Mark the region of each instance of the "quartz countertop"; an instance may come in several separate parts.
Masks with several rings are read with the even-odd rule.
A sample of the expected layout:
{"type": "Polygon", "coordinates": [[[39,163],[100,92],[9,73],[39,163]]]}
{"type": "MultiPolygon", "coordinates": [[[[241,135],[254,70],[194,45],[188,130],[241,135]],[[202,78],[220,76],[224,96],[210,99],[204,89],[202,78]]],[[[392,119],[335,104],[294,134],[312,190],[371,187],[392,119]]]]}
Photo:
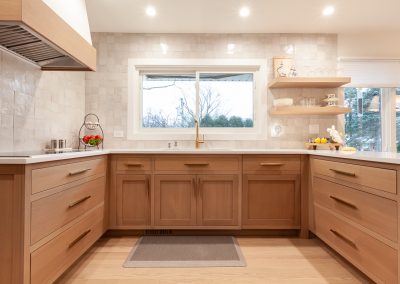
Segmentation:
{"type": "Polygon", "coordinates": [[[241,149],[215,148],[193,149],[180,148],[176,149],[159,148],[157,149],[112,149],[89,151],[53,154],[34,155],[30,157],[0,157],[0,164],[28,164],[77,158],[83,157],[113,154],[157,154],[161,155],[168,154],[231,154],[277,154],[281,155],[288,154],[297,154],[341,158],[368,161],[385,163],[400,164],[400,154],[388,152],[349,152],[322,150],[290,149],[241,149]]]}

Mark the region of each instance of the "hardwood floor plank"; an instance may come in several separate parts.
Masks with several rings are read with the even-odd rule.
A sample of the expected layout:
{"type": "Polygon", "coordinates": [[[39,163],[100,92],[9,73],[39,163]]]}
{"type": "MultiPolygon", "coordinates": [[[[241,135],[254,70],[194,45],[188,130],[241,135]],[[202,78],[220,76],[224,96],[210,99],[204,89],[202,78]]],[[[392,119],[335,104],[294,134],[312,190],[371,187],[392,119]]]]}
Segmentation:
{"type": "Polygon", "coordinates": [[[247,262],[247,267],[221,267],[199,268],[123,268],[122,264],[136,241],[138,237],[122,237],[118,238],[104,238],[100,240],[68,271],[59,279],[58,283],[93,284],[123,284],[127,283],[144,284],[234,284],[297,283],[301,284],[320,283],[372,283],[366,277],[331,250],[322,242],[317,239],[260,238],[239,237],[238,241],[247,262]]]}

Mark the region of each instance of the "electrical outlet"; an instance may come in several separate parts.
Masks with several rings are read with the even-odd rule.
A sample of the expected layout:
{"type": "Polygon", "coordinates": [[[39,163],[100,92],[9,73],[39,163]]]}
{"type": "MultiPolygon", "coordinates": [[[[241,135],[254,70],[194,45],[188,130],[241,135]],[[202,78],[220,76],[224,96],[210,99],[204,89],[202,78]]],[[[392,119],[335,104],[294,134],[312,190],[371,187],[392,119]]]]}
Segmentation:
{"type": "Polygon", "coordinates": [[[123,138],[124,136],[124,132],[121,130],[114,130],[113,137],[118,138],[123,138]]]}

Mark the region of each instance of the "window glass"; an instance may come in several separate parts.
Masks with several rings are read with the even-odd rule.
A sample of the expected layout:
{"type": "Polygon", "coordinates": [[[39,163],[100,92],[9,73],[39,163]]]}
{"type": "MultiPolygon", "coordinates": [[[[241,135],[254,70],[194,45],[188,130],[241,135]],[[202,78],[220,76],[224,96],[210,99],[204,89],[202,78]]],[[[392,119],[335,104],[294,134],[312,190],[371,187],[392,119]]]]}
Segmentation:
{"type": "Polygon", "coordinates": [[[147,128],[185,128],[194,127],[196,95],[195,82],[196,84],[196,74],[146,74],[142,76],[142,127],[147,128]]]}
{"type": "Polygon", "coordinates": [[[345,88],[345,102],[347,106],[351,107],[352,112],[345,114],[345,136],[346,144],[356,148],[361,151],[381,151],[381,143],[382,139],[381,128],[381,97],[382,89],[378,88],[345,88]]]}
{"type": "Polygon", "coordinates": [[[253,127],[253,73],[250,73],[200,73],[199,90],[199,118],[201,127],[253,127]]]}

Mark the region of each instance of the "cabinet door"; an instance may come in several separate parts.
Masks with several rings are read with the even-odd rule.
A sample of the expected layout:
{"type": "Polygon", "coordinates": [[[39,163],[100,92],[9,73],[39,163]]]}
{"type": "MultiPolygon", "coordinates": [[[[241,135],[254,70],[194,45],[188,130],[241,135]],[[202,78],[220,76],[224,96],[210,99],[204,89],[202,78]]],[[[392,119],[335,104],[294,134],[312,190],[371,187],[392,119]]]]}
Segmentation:
{"type": "Polygon", "coordinates": [[[195,186],[196,180],[194,175],[155,175],[155,183],[154,218],[156,226],[189,226],[196,225],[196,209],[195,186]]]}
{"type": "Polygon", "coordinates": [[[145,228],[150,225],[150,195],[151,191],[150,184],[150,175],[117,175],[116,181],[117,187],[117,221],[119,226],[128,226],[134,228],[145,228]]]}
{"type": "Polygon", "coordinates": [[[242,226],[245,228],[258,229],[256,228],[277,229],[292,229],[299,228],[300,222],[300,179],[298,175],[244,175],[243,180],[243,213],[242,226]]]}
{"type": "Polygon", "coordinates": [[[199,175],[197,181],[197,224],[201,226],[239,226],[239,200],[238,175],[199,175]]]}

